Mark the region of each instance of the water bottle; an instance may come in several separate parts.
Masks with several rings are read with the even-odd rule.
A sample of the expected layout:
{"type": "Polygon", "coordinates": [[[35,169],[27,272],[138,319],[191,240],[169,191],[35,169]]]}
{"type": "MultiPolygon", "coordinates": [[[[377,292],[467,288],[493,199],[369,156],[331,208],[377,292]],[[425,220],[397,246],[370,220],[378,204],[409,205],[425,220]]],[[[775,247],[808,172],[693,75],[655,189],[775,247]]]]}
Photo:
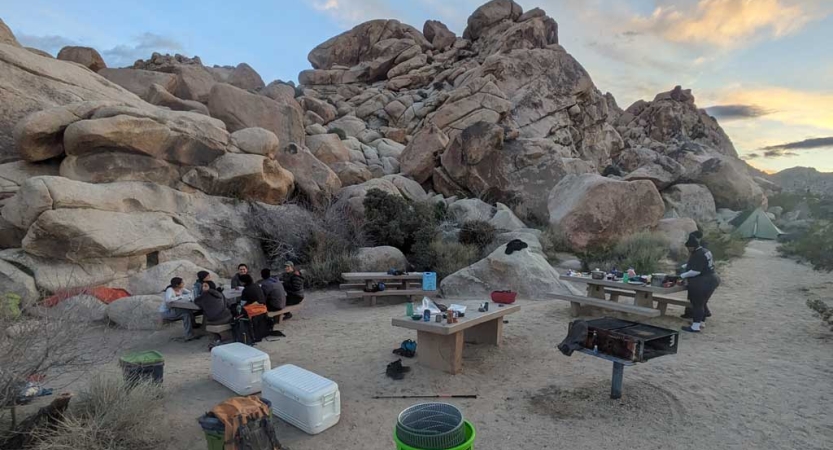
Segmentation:
{"type": "Polygon", "coordinates": [[[424,322],[430,322],[431,313],[429,309],[425,309],[423,313],[423,318],[424,322]]]}
{"type": "Polygon", "coordinates": [[[406,314],[409,318],[410,317],[414,315],[414,307],[413,302],[407,302],[406,305],[406,314]]]}

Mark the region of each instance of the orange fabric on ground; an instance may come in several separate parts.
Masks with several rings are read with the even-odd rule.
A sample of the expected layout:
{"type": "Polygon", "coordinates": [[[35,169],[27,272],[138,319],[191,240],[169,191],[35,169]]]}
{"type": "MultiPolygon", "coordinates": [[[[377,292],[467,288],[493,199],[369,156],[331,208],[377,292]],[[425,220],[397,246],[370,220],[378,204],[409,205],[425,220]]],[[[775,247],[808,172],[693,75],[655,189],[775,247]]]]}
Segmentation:
{"type": "Polygon", "coordinates": [[[50,297],[46,298],[43,302],[44,306],[53,307],[65,299],[80,295],[90,295],[96,297],[105,304],[109,304],[119,299],[130,296],[129,292],[123,289],[110,288],[102,286],[91,288],[78,288],[61,291],[50,297]]]}

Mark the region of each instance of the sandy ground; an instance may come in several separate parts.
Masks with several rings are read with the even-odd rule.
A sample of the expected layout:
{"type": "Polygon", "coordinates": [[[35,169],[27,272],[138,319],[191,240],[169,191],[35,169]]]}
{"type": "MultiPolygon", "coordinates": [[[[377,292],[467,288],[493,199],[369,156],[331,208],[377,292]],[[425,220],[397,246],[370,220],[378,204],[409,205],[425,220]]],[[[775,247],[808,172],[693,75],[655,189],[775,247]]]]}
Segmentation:
{"type": "MultiPolygon", "coordinates": [[[[774,243],[751,242],[744,257],[733,262],[722,272],[723,284],[711,301],[712,317],[704,334],[682,336],[679,353],[625,369],[624,398],[609,400],[611,364],[579,353],[567,358],[554,347],[564,338],[570,318],[568,304],[555,301],[520,301],[522,312],[508,317],[503,348],[466,346],[463,374],[454,376],[421,367],[417,359],[405,362],[414,368],[404,381],[393,381],[383,375],[386,364],[396,359],[390,352],[404,339],[415,338],[415,332],[391,327],[390,317],[405,313],[401,303],[371,307],[345,301],[335,290],[311,294],[303,312],[281,326],[287,337],[257,345],[270,355],[273,366],[291,362],[334,380],[341,386],[341,423],[317,436],[310,436],[282,422],[279,426],[279,437],[291,450],[353,449],[360,450],[393,449],[391,434],[398,412],[417,402],[412,400],[374,400],[369,397],[382,394],[476,393],[480,398],[454,402],[477,427],[477,449],[541,448],[732,449],[830,449],[833,442],[833,336],[806,307],[804,287],[833,288],[826,275],[776,256],[774,243]]],[[[110,333],[113,342],[122,342],[129,336],[131,349],[155,349],[165,354],[166,415],[170,423],[168,449],[205,449],[204,439],[195,418],[233,393],[209,378],[208,339],[187,343],[172,340],[182,329],[174,325],[158,333],[110,333]]],[[[675,328],[685,324],[684,320],[668,317],[649,322],[675,328]]],[[[673,306],[668,309],[675,317],[683,311],[673,306]]],[[[99,370],[118,370],[114,364],[99,370]]]]}

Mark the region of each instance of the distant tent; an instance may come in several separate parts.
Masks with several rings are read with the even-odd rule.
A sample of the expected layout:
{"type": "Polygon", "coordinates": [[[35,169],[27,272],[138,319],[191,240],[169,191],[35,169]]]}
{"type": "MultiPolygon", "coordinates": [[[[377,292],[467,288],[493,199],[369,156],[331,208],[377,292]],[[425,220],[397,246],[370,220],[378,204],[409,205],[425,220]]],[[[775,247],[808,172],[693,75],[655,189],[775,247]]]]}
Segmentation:
{"type": "Polygon", "coordinates": [[[764,211],[759,208],[754,210],[745,211],[729,223],[736,227],[735,232],[744,238],[754,238],[774,240],[778,238],[779,235],[784,234],[778,227],[774,225],[770,219],[764,211]]]}

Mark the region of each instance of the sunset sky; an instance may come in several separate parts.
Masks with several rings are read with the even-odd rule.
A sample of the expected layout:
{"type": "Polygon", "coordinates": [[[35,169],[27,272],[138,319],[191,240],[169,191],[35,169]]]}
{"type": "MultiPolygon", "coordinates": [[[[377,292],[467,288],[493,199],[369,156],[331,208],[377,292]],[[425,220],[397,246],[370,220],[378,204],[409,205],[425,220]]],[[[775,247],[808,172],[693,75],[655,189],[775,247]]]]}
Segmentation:
{"type": "MultiPolygon", "coordinates": [[[[647,99],[678,84],[692,89],[699,105],[718,118],[742,156],[759,169],[775,171],[794,166],[810,166],[826,172],[833,169],[833,0],[531,0],[518,2],[527,10],[539,6],[558,22],[560,43],[588,70],[599,89],[612,92],[623,109],[638,99],[647,99]]],[[[298,72],[309,67],[305,56],[315,45],[367,19],[395,18],[420,28],[426,19],[439,19],[461,35],[468,16],[483,0],[308,0],[238,1],[198,0],[129,2],[109,0],[75,0],[70,2],[0,0],[2,17],[24,45],[36,47],[54,54],[64,45],[85,45],[97,48],[111,67],[129,66],[138,58],[147,58],[154,51],[199,55],[205,64],[234,65],[245,61],[257,69],[267,83],[273,79],[296,80],[298,72]]]]}

